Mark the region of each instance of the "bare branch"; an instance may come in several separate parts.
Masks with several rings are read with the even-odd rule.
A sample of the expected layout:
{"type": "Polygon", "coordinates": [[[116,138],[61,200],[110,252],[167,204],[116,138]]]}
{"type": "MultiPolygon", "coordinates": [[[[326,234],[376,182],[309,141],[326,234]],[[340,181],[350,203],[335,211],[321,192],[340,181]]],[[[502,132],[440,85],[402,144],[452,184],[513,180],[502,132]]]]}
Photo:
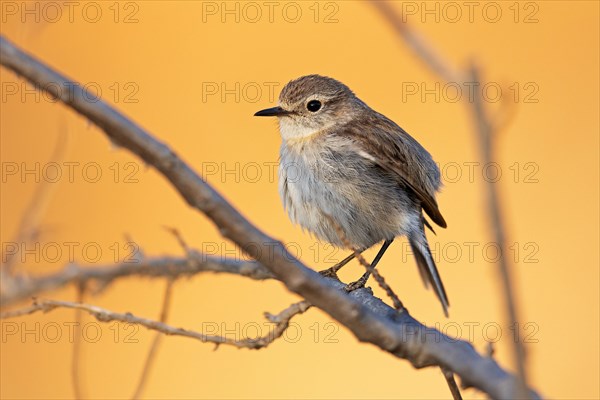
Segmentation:
{"type": "Polygon", "coordinates": [[[191,254],[192,250],[184,239],[180,232],[176,228],[170,227],[165,227],[165,229],[173,235],[176,239],[178,243],[184,251],[187,254],[191,254]]]}
{"type": "MultiPolygon", "coordinates": [[[[131,398],[136,399],[140,398],[145,388],[145,386],[156,356],[158,348],[162,340],[163,336],[160,332],[157,332],[150,347],[143,370],[134,393],[131,398]]],[[[163,301],[160,318],[160,323],[166,323],[168,316],[172,295],[173,280],[169,279],[166,286],[163,301]]]]}
{"type": "MultiPolygon", "coordinates": [[[[452,67],[449,62],[438,56],[433,47],[420,38],[408,25],[401,14],[396,13],[389,3],[384,1],[370,2],[395,29],[398,34],[419,59],[437,75],[447,82],[462,82],[466,79],[477,87],[481,87],[478,69],[473,64],[469,71],[463,72],[452,67]]],[[[499,200],[497,183],[488,181],[486,185],[488,213],[491,219],[490,227],[495,240],[501,250],[498,265],[498,269],[501,279],[507,315],[510,325],[519,331],[520,327],[511,274],[512,267],[505,255],[508,251],[504,222],[501,211],[501,205],[499,200]]],[[[476,134],[484,164],[488,165],[494,161],[494,138],[496,130],[503,128],[511,115],[508,111],[512,111],[513,107],[501,109],[502,113],[493,121],[488,114],[480,91],[475,90],[474,100],[467,103],[475,122],[476,134]]],[[[520,341],[513,341],[513,352],[518,374],[518,381],[515,392],[511,397],[528,398],[524,346],[520,341]]]]}
{"type": "MultiPolygon", "coordinates": [[[[83,314],[81,309],[75,309],[75,319],[74,332],[75,338],[73,342],[73,348],[71,368],[73,392],[75,399],[84,399],[84,392],[81,377],[81,370],[82,336],[80,332],[82,324],[83,314]]],[[[77,287],[77,302],[82,303],[85,295],[86,289],[85,285],[82,284],[77,287]]]]}
{"type": "MultiPolygon", "coordinates": [[[[144,391],[150,372],[155,361],[158,350],[164,336],[159,332],[157,332],[149,349],[145,363],[137,385],[131,399],[139,399],[144,391]]],[[[174,283],[174,278],[169,278],[166,285],[163,300],[159,321],[166,324],[168,316],[172,297],[172,290],[174,283]]],[[[191,254],[191,250],[180,233],[176,228],[166,227],[167,230],[174,235],[180,245],[188,256],[191,254]]]]}
{"type": "Polygon", "coordinates": [[[400,312],[407,311],[400,299],[387,283],[384,278],[377,269],[373,268],[357,250],[353,249],[355,256],[361,265],[368,271],[370,271],[374,278],[378,284],[386,293],[390,298],[394,304],[394,308],[400,312]]]}
{"type": "Polygon", "coordinates": [[[237,274],[258,280],[273,279],[273,275],[267,268],[255,261],[249,261],[206,255],[191,249],[185,257],[160,257],[145,259],[138,259],[133,262],[125,262],[115,265],[108,265],[92,267],[85,267],[72,264],[55,273],[43,276],[32,277],[17,275],[3,277],[2,291],[0,293],[0,305],[4,307],[18,301],[21,301],[70,284],[85,284],[90,287],[95,286],[103,289],[115,280],[124,277],[132,276],[145,277],[161,277],[176,278],[184,276],[191,276],[201,272],[209,272],[237,274]]]}
{"type": "MultiPolygon", "coordinates": [[[[351,330],[359,340],[371,343],[401,358],[408,360],[417,368],[435,365],[446,367],[460,376],[463,381],[487,393],[494,398],[512,398],[517,383],[515,377],[500,368],[496,362],[478,354],[469,343],[445,336],[437,330],[423,326],[406,312],[398,313],[377,299],[367,290],[357,290],[347,295],[338,285],[346,286],[340,282],[325,278],[305,266],[288,252],[282,243],[271,238],[250,223],[218,193],[204,181],[169,148],[104,102],[97,99],[80,86],[72,84],[68,95],[56,90],[57,85],[73,82],[18,49],[0,35],[0,62],[41,89],[47,91],[100,127],[112,141],[128,149],[162,173],[187,202],[210,218],[224,236],[239,245],[241,249],[266,267],[291,290],[330,315],[351,330]]],[[[143,319],[137,319],[141,325],[161,328],[168,334],[178,334],[216,343],[227,343],[227,339],[203,335],[143,319]]],[[[82,307],[100,318],[116,317],[131,323],[133,317],[128,314],[107,314],[93,306],[70,303],[71,307],[82,307]]],[[[531,392],[532,397],[539,397],[535,392],[531,392]]],[[[253,348],[252,343],[242,346],[253,348]]]]}
{"type": "Polygon", "coordinates": [[[312,306],[309,302],[305,301],[301,301],[293,304],[278,314],[274,315],[269,313],[265,313],[265,317],[271,322],[280,325],[287,325],[293,316],[304,313],[312,306]]]}
{"type": "MultiPolygon", "coordinates": [[[[498,260],[498,270],[502,284],[507,315],[510,326],[515,328],[517,332],[517,337],[522,337],[518,314],[513,285],[512,266],[510,261],[506,256],[510,250],[507,243],[503,217],[498,192],[498,183],[486,180],[487,199],[488,213],[490,217],[490,228],[495,241],[500,249],[498,260]]],[[[472,105],[473,117],[475,121],[480,148],[484,164],[489,165],[494,161],[494,126],[486,114],[482,96],[480,91],[476,91],[472,105]]],[[[527,377],[525,365],[525,351],[521,340],[515,340],[513,344],[513,353],[519,377],[517,396],[521,398],[528,398],[527,387],[527,377]]],[[[473,82],[480,82],[479,73],[474,64],[469,72],[473,82]]]]}
{"type": "Polygon", "coordinates": [[[454,378],[454,374],[449,370],[443,367],[441,369],[454,400],[462,400],[462,396],[460,392],[460,390],[454,378]]]}
{"type": "Polygon", "coordinates": [[[198,340],[205,343],[213,343],[217,345],[230,345],[238,348],[259,349],[266,347],[281,335],[285,329],[279,326],[289,325],[289,320],[294,316],[303,313],[308,307],[300,303],[295,304],[285,310],[277,316],[278,320],[274,334],[268,334],[264,337],[236,340],[225,337],[209,335],[181,328],[176,328],[159,321],[138,317],[130,313],[118,313],[93,305],[75,302],[54,300],[37,300],[30,306],[12,311],[0,313],[0,319],[5,319],[29,315],[39,312],[45,313],[62,308],[81,310],[93,316],[100,322],[119,322],[139,325],[166,335],[181,336],[198,340]]]}
{"type": "Polygon", "coordinates": [[[447,82],[464,82],[464,77],[461,71],[456,69],[449,65],[429,43],[414,30],[409,27],[405,20],[405,17],[401,14],[396,12],[392,6],[386,1],[371,1],[367,3],[375,7],[381,14],[384,19],[393,27],[396,32],[416,55],[418,59],[424,63],[427,67],[431,68],[434,73],[439,76],[447,82]]]}
{"type": "MultiPolygon", "coordinates": [[[[57,187],[57,185],[46,180],[42,180],[36,187],[33,195],[27,207],[23,213],[19,224],[18,231],[13,241],[19,244],[16,252],[5,255],[1,273],[3,278],[9,276],[13,273],[13,268],[18,261],[22,250],[22,244],[30,242],[38,235],[39,223],[43,216],[48,206],[57,187]]],[[[64,126],[59,132],[59,137],[57,141],[56,146],[49,160],[52,162],[61,162],[64,158],[66,153],[68,136],[64,126]]]]}
{"type": "Polygon", "coordinates": [[[335,229],[338,236],[342,243],[348,248],[352,249],[354,256],[359,262],[374,278],[379,285],[386,293],[393,303],[395,308],[399,311],[406,310],[403,304],[396,294],[386,282],[383,276],[369,263],[366,260],[358,250],[352,247],[340,225],[330,216],[326,215],[328,219],[335,229]]]}

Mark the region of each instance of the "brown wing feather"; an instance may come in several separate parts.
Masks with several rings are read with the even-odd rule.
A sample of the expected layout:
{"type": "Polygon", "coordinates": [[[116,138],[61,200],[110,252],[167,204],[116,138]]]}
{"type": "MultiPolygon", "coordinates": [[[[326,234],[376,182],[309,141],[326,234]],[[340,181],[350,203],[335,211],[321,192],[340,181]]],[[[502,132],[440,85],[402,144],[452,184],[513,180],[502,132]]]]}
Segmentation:
{"type": "Polygon", "coordinates": [[[347,133],[369,154],[373,155],[378,165],[388,171],[392,172],[398,179],[400,183],[410,188],[416,195],[422,203],[422,207],[433,222],[445,229],[447,224],[439,210],[434,194],[439,187],[439,169],[427,151],[413,138],[399,126],[381,114],[372,112],[365,115],[365,124],[348,124],[347,133]],[[432,177],[437,175],[437,181],[432,177]],[[364,128],[368,126],[368,130],[364,128]]]}

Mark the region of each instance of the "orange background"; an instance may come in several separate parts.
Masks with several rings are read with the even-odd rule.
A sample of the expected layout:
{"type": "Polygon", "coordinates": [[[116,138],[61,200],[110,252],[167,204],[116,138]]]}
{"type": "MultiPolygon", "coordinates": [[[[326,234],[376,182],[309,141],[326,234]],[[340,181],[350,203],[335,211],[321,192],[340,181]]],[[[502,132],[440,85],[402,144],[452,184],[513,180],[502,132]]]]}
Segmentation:
{"type": "MultiPolygon", "coordinates": [[[[173,148],[252,221],[273,236],[292,243],[292,250],[310,266],[325,267],[346,254],[317,243],[285,217],[268,164],[276,161],[280,139],[274,121],[252,118],[254,111],[271,106],[269,84],[278,92],[289,79],[310,73],[330,75],[348,84],[367,103],[396,121],[424,145],[441,165],[446,184],[438,200],[450,228],[429,236],[451,301],[450,319],[445,319],[432,292],[424,290],[403,239],[393,245],[380,269],[418,320],[467,339],[484,352],[486,339],[496,340],[497,359],[510,368],[512,332],[505,322],[495,264],[490,261],[481,164],[470,177],[468,163],[480,161],[468,109],[441,91],[422,97],[402,91],[412,84],[434,91],[437,80],[413,55],[370,5],[358,1],[319,3],[295,2],[302,13],[299,22],[292,22],[295,10],[277,2],[271,22],[266,6],[260,18],[244,2],[96,2],[102,13],[97,22],[85,21],[82,3],[76,3],[72,23],[65,8],[57,20],[54,10],[26,2],[35,14],[21,14],[24,2],[2,2],[2,35],[72,78],[102,91],[102,97],[173,148]],[[205,90],[223,84],[234,92],[222,98],[205,90]],[[235,14],[222,14],[224,6],[235,14]]],[[[503,12],[498,22],[489,22],[495,11],[478,2],[470,23],[467,7],[461,6],[462,18],[441,3],[410,2],[418,10],[407,18],[453,65],[465,66],[474,58],[484,69],[484,81],[503,88],[502,97],[509,105],[510,122],[499,135],[498,161],[502,175],[499,180],[511,242],[515,244],[518,299],[527,336],[526,347],[532,384],[549,398],[599,398],[598,143],[599,7],[597,2],[497,3],[503,12]]],[[[238,254],[207,219],[188,207],[165,180],[126,151],[113,147],[98,129],[65,107],[30,91],[32,87],[2,68],[1,154],[4,175],[15,162],[20,173],[2,176],[1,223],[3,249],[15,236],[22,215],[36,188],[36,175],[20,175],[23,169],[38,169],[41,180],[53,178],[46,168],[61,131],[67,131],[66,154],[61,161],[62,175],[40,225],[39,249],[30,253],[20,268],[31,273],[51,273],[69,262],[65,242],[77,242],[74,261],[84,264],[110,263],[119,244],[119,259],[126,257],[126,234],[149,255],[182,254],[177,242],[162,226],[177,227],[191,247],[229,256],[238,254]],[[103,252],[99,262],[85,263],[84,244],[93,244],[103,252]],[[48,252],[56,242],[64,254],[57,261],[48,252]],[[64,162],[77,162],[71,183],[64,162]],[[98,182],[91,182],[97,167],[103,173],[98,182]]],[[[211,345],[177,337],[165,337],[144,396],[149,398],[449,398],[448,389],[438,369],[415,370],[407,363],[368,345],[315,309],[297,318],[289,336],[258,352],[211,345]]],[[[72,398],[68,323],[74,320],[74,312],[62,309],[48,314],[2,321],[1,398],[72,398]]],[[[296,300],[279,282],[257,282],[235,276],[205,274],[176,282],[169,324],[236,336],[268,332],[262,311],[278,312],[296,300]]],[[[82,373],[87,398],[123,398],[132,394],[154,334],[84,318],[90,325],[83,345],[82,373]]],[[[116,311],[157,319],[165,283],[159,280],[125,279],[86,301],[116,311]]],[[[72,287],[42,297],[72,300],[76,297],[72,287]]],[[[355,262],[341,276],[347,280],[355,279],[363,271],[355,262]]],[[[465,398],[481,398],[483,394],[467,389],[465,398]]],[[[86,7],[88,21],[98,17],[86,7]]],[[[496,111],[500,103],[488,103],[496,111]]]]}

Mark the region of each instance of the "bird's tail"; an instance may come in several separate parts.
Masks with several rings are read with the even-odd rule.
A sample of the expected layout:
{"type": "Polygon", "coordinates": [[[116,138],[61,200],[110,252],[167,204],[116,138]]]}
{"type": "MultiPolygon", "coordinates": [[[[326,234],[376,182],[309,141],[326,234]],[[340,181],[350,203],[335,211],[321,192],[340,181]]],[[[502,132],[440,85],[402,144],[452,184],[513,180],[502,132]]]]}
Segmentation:
{"type": "Polygon", "coordinates": [[[418,266],[420,274],[427,289],[430,283],[431,284],[442,305],[445,316],[448,317],[448,311],[449,303],[446,292],[437,268],[432,256],[424,230],[424,226],[422,223],[419,231],[409,235],[409,241],[418,266]]]}

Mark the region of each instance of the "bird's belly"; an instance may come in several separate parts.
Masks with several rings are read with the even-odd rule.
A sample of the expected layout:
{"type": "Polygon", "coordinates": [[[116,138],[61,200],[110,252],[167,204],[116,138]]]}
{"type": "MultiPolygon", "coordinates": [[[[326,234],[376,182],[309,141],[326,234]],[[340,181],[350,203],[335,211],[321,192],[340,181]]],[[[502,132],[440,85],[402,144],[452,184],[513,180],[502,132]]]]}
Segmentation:
{"type": "Polygon", "coordinates": [[[409,204],[402,204],[410,199],[403,199],[403,192],[398,190],[395,182],[389,182],[370,171],[356,171],[346,168],[329,170],[325,164],[319,169],[310,168],[301,161],[289,162],[281,161],[279,172],[279,187],[282,200],[291,220],[321,239],[340,247],[367,248],[383,240],[393,238],[408,231],[411,218],[409,204]]]}

